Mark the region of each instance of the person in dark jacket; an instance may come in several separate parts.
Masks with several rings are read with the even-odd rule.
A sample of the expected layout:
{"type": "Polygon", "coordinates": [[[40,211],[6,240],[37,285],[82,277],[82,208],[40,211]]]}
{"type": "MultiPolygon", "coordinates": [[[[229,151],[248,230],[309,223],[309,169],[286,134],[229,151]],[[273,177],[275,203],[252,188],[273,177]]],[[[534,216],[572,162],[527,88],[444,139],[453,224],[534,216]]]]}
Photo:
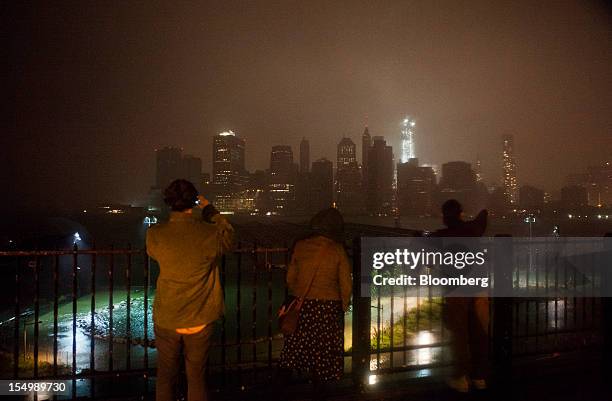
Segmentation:
{"type": "Polygon", "coordinates": [[[153,312],[157,361],[156,401],[175,401],[175,390],[180,364],[180,353],[183,348],[188,388],[187,401],[201,401],[208,400],[204,380],[205,369],[214,323],[224,312],[223,294],[216,259],[232,245],[233,228],[203,196],[199,195],[193,184],[185,180],[174,180],[164,192],[165,201],[172,209],[168,222],[155,225],[148,229],[146,239],[147,253],[159,263],[160,273],[157,281],[153,312]]]}
{"type": "MultiPolygon", "coordinates": [[[[459,392],[468,392],[470,387],[481,390],[486,388],[486,378],[488,359],[489,297],[484,296],[468,297],[447,297],[445,301],[444,319],[446,327],[453,333],[452,349],[455,362],[453,375],[447,382],[450,387],[459,392]]],[[[455,199],[449,199],[442,206],[443,222],[446,228],[435,231],[433,236],[440,237],[479,237],[484,234],[487,224],[487,210],[482,210],[472,221],[464,221],[462,217],[463,211],[461,204],[455,199]]]]}
{"type": "MultiPolygon", "coordinates": [[[[303,297],[305,301],[300,312],[297,330],[285,339],[279,362],[281,384],[285,385],[292,370],[296,370],[310,373],[314,386],[314,397],[317,401],[326,399],[326,383],[340,378],[343,372],[344,330],[344,313],[348,308],[352,289],[351,266],[344,248],[343,218],[337,209],[331,208],[320,211],[313,217],[310,224],[312,235],[295,243],[287,274],[287,283],[290,293],[297,297],[303,297]]],[[[286,400],[285,396],[279,392],[280,399],[286,400]]]]}

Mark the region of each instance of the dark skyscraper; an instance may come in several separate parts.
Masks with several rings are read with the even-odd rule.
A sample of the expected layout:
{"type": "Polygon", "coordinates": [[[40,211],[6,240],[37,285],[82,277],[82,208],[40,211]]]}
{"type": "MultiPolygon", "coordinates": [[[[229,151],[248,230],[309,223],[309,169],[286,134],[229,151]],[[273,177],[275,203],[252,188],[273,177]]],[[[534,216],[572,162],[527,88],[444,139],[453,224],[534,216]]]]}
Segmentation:
{"type": "Polygon", "coordinates": [[[454,161],[442,164],[442,176],[440,182],[440,190],[458,191],[462,191],[473,188],[476,181],[475,174],[471,167],[471,164],[463,161],[454,161]]]}
{"type": "Polygon", "coordinates": [[[149,192],[147,202],[147,206],[152,210],[158,210],[163,208],[163,191],[174,179],[186,179],[193,183],[200,192],[203,188],[201,180],[202,170],[202,162],[200,158],[189,155],[182,155],[182,149],[174,147],[166,147],[156,150],[156,182],[149,192]]]}
{"type": "Polygon", "coordinates": [[[182,167],[183,177],[194,184],[199,191],[203,190],[202,189],[202,162],[201,158],[190,155],[185,155],[182,159],[182,167]]]}
{"type": "Polygon", "coordinates": [[[349,215],[355,215],[362,214],[364,205],[362,189],[362,179],[356,156],[356,144],[349,138],[343,138],[337,146],[337,160],[336,183],[336,203],[339,210],[343,213],[349,215]]]}
{"type": "Polygon", "coordinates": [[[369,150],[372,144],[371,136],[370,136],[368,127],[366,126],[362,135],[362,167],[364,171],[367,169],[368,164],[369,150]]]}
{"type": "Polygon", "coordinates": [[[397,167],[397,175],[398,207],[400,216],[424,216],[431,215],[434,211],[434,196],[436,185],[436,179],[434,171],[432,167],[424,167],[418,165],[418,159],[411,159],[406,163],[399,163],[397,167]]]}
{"type": "Polygon", "coordinates": [[[333,204],[333,163],[329,159],[322,158],[312,163],[312,169],[310,175],[310,183],[311,215],[323,209],[330,208],[333,204]]]}
{"type": "Polygon", "coordinates": [[[293,171],[293,153],[290,146],[282,145],[277,145],[272,147],[270,162],[270,173],[272,181],[284,182],[288,182],[289,178],[293,171]]]}
{"type": "Polygon", "coordinates": [[[295,205],[295,182],[297,174],[297,167],[293,161],[293,153],[290,146],[282,145],[277,145],[272,147],[270,162],[270,170],[269,193],[271,213],[278,215],[287,215],[293,213],[293,209],[295,205]]]}
{"type": "Polygon", "coordinates": [[[378,215],[391,215],[393,207],[393,154],[392,147],[387,145],[383,137],[375,136],[373,140],[367,156],[367,170],[366,210],[369,214],[378,215]]]}
{"type": "Polygon", "coordinates": [[[234,212],[236,201],[239,197],[240,192],[244,189],[244,185],[246,180],[245,159],[245,141],[230,130],[213,136],[213,169],[212,184],[215,199],[215,203],[219,210],[227,212],[234,212]]]}
{"type": "Polygon", "coordinates": [[[182,149],[174,147],[164,147],[164,148],[156,150],[156,187],[163,191],[164,188],[172,181],[179,178],[185,178],[183,174],[182,153],[182,149]]]}
{"type": "Polygon", "coordinates": [[[462,203],[466,212],[473,212],[476,207],[479,206],[479,199],[475,198],[477,192],[476,179],[476,175],[472,169],[471,164],[463,161],[452,161],[442,165],[442,174],[439,185],[439,198],[437,203],[441,204],[446,200],[453,198],[462,203]]]}
{"type": "Polygon", "coordinates": [[[367,124],[362,135],[362,150],[361,148],[362,155],[362,166],[361,170],[362,180],[362,189],[367,189],[367,184],[368,174],[367,172],[369,152],[372,144],[371,138],[367,124]]]}
{"type": "Polygon", "coordinates": [[[587,189],[582,186],[578,185],[569,185],[561,188],[561,203],[562,207],[569,211],[575,211],[585,207],[588,203],[587,189]]]}
{"type": "Polygon", "coordinates": [[[539,212],[543,209],[544,205],[544,191],[529,185],[522,185],[519,190],[519,200],[520,207],[532,213],[539,212]]]}
{"type": "Polygon", "coordinates": [[[310,172],[310,146],[309,141],[305,138],[303,138],[300,143],[300,173],[304,174],[310,172]]]}

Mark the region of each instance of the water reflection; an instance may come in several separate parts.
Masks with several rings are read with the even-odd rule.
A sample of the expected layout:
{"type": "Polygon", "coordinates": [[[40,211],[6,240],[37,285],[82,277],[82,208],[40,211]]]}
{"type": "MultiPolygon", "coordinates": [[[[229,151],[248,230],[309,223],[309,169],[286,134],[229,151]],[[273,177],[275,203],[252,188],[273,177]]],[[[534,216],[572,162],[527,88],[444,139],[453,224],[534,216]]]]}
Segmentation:
{"type": "MultiPolygon", "coordinates": [[[[426,347],[417,349],[417,356],[416,365],[423,365],[432,363],[433,359],[432,347],[426,347]]],[[[417,345],[422,346],[433,344],[435,342],[435,338],[433,334],[429,331],[425,330],[418,333],[417,336],[417,345]]]]}

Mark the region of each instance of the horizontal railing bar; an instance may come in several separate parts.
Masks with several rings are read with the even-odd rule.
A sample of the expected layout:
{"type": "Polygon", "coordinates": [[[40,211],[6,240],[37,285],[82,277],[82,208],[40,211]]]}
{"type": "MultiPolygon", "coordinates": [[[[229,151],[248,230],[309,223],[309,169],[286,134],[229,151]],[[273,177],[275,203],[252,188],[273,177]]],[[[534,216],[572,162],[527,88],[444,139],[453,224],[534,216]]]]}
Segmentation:
{"type": "MultiPolygon", "coordinates": [[[[82,255],[117,255],[140,254],[144,252],[144,249],[129,249],[84,249],[72,250],[74,249],[58,250],[18,251],[0,251],[0,257],[17,257],[40,256],[71,255],[75,254],[82,255]]],[[[255,249],[247,248],[235,249],[230,252],[234,253],[283,253],[288,251],[288,248],[263,248],[259,247],[255,249]]]]}
{"type": "MultiPolygon", "coordinates": [[[[73,376],[72,374],[52,375],[39,376],[36,380],[44,381],[45,380],[69,380],[76,379],[76,380],[97,378],[141,375],[145,374],[150,376],[154,376],[157,369],[151,368],[149,369],[140,369],[122,370],[86,372],[77,373],[73,376]]],[[[20,380],[28,380],[28,379],[20,376],[20,380]]]]}
{"type": "Polygon", "coordinates": [[[429,344],[423,345],[410,345],[394,347],[381,347],[380,349],[372,348],[370,352],[371,355],[375,355],[379,353],[385,353],[406,351],[422,349],[427,348],[434,348],[446,346],[450,345],[452,343],[449,341],[437,342],[429,344]]]}
{"type": "Polygon", "coordinates": [[[391,373],[404,372],[419,370],[446,367],[453,366],[453,364],[449,362],[435,362],[437,363],[424,364],[420,365],[416,364],[412,365],[399,366],[391,368],[382,368],[370,370],[370,374],[378,375],[391,373]]]}
{"type": "Polygon", "coordinates": [[[0,257],[6,256],[7,257],[20,257],[37,256],[74,255],[75,253],[78,255],[116,255],[139,254],[145,251],[141,249],[137,250],[133,249],[80,249],[76,250],[60,250],[38,251],[0,251],[0,257]]]}
{"type": "Polygon", "coordinates": [[[571,334],[580,334],[599,333],[600,331],[598,327],[590,328],[586,327],[584,328],[555,330],[554,328],[550,328],[548,332],[544,332],[529,334],[521,334],[513,335],[512,339],[521,339],[541,337],[560,334],[564,335],[571,334]]]}

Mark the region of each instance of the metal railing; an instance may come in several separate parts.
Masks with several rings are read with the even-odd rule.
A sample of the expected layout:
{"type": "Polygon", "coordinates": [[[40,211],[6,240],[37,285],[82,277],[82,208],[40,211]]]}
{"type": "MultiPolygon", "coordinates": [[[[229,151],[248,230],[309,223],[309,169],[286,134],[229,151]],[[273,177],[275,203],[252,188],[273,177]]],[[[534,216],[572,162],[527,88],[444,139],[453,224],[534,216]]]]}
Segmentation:
{"type": "MultiPolygon", "coordinates": [[[[155,374],[156,355],[151,315],[151,307],[158,268],[147,256],[143,249],[80,249],[76,247],[69,250],[34,251],[0,251],[2,278],[6,280],[8,270],[14,273],[11,286],[12,311],[5,311],[0,326],[0,350],[8,368],[1,372],[2,378],[60,378],[72,380],[72,396],[96,397],[98,382],[110,377],[139,376],[143,385],[137,393],[147,394],[150,387],[149,378],[155,374]],[[85,380],[87,385],[76,386],[85,380]]],[[[214,383],[220,387],[251,385],[271,376],[283,345],[276,321],[276,312],[286,296],[285,273],[289,260],[288,247],[265,248],[252,244],[240,244],[232,252],[222,257],[219,265],[227,312],[217,326],[209,361],[209,372],[221,378],[214,383]]],[[[452,338],[445,329],[440,315],[444,299],[435,297],[429,292],[410,298],[400,289],[388,296],[355,297],[350,311],[345,317],[345,370],[359,384],[366,384],[375,375],[445,366],[453,363],[446,351],[452,338]]],[[[516,357],[537,353],[560,351],[600,343],[601,302],[595,298],[567,299],[496,299],[491,308],[491,347],[496,366],[505,367],[516,357]],[[566,336],[574,341],[561,342],[566,336]]],[[[360,239],[355,239],[349,253],[353,261],[354,294],[359,294],[361,278],[360,259],[360,239]]],[[[510,260],[518,266],[508,280],[521,278],[520,262],[514,254],[510,260]]]]}

